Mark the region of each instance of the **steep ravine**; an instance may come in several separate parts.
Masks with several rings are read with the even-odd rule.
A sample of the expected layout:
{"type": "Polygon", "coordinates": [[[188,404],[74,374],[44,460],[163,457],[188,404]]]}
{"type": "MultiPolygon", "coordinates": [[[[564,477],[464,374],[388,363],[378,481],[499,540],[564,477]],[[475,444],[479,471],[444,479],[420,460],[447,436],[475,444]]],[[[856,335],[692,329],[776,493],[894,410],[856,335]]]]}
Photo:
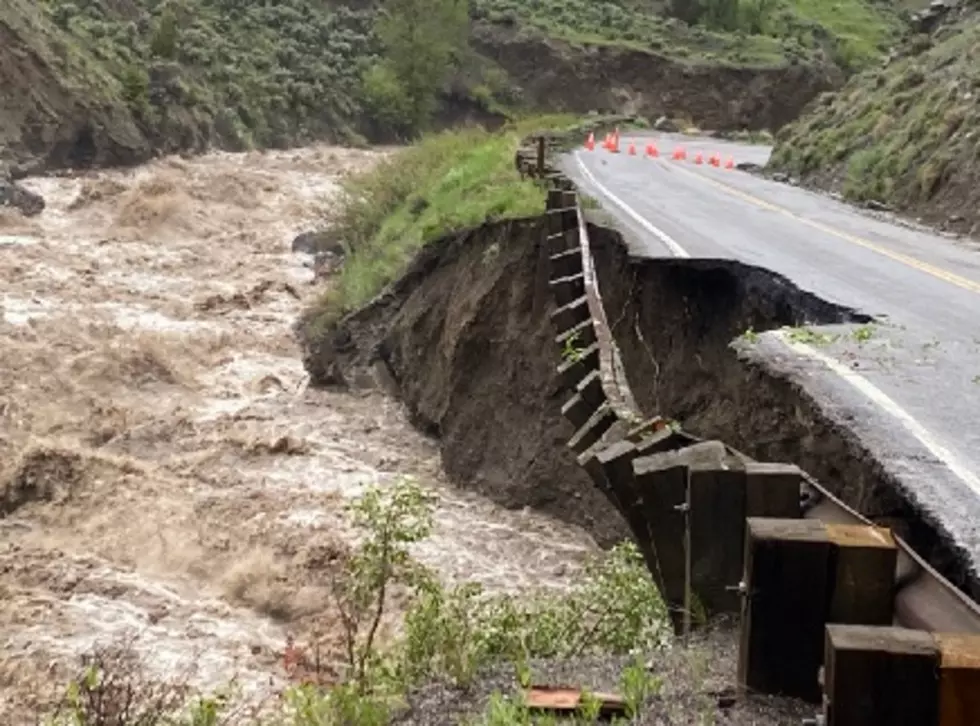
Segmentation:
{"type": "MultiPolygon", "coordinates": [[[[603,544],[626,535],[625,525],[594,488],[565,446],[572,432],[559,413],[562,399],[554,371],[558,362],[549,315],[553,308],[546,282],[548,266],[542,250],[542,221],[523,220],[488,225],[432,243],[415,261],[405,276],[372,305],[345,319],[330,338],[307,348],[307,368],[322,381],[333,367],[349,371],[374,361],[374,370],[397,385],[416,422],[439,439],[445,470],[456,485],[486,494],[508,507],[534,506],[586,528],[603,544]]],[[[619,233],[590,225],[597,280],[635,398],[644,412],[674,418],[693,434],[722,440],[760,460],[794,462],[862,513],[891,526],[951,580],[969,591],[969,574],[939,531],[925,523],[853,434],[829,420],[800,386],[731,344],[748,329],[759,331],[785,326],[868,321],[864,316],[821,300],[768,271],[726,261],[631,261],[619,233]]]]}

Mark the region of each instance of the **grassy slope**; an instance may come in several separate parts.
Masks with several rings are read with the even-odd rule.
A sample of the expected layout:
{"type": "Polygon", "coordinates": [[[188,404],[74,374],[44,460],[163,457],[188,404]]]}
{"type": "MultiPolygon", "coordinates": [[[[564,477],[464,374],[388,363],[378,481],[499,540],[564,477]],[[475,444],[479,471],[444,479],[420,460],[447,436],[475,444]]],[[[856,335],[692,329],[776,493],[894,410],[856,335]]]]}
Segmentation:
{"type": "Polygon", "coordinates": [[[514,166],[515,153],[520,142],[531,130],[541,128],[561,129],[575,126],[575,117],[557,116],[532,119],[512,124],[493,134],[474,128],[436,134],[403,151],[368,172],[352,176],[344,182],[345,203],[342,215],[329,231],[350,250],[340,277],[316,304],[316,313],[309,321],[315,328],[325,328],[344,312],[364,305],[403,270],[405,264],[423,245],[445,234],[478,225],[489,219],[515,218],[544,212],[544,190],[539,186],[518,176],[514,166]]]}
{"type": "Polygon", "coordinates": [[[858,69],[878,58],[895,37],[902,24],[891,5],[863,0],[773,0],[758,24],[761,31],[751,35],[748,8],[756,4],[751,0],[743,2],[739,22],[741,28],[733,32],[719,32],[686,25],[664,16],[662,4],[631,0],[477,0],[476,7],[479,15],[492,22],[520,22],[541,33],[579,43],[612,44],[653,51],[695,62],[723,63],[741,65],[772,65],[794,60],[805,60],[827,53],[841,66],[858,69]]]}
{"type": "Polygon", "coordinates": [[[361,64],[371,59],[376,52],[370,12],[331,7],[317,0],[286,0],[276,3],[243,3],[232,0],[188,0],[170,4],[155,0],[67,2],[63,0],[40,0],[40,9],[72,38],[76,46],[98,59],[104,72],[120,80],[132,111],[151,129],[160,122],[168,104],[190,111],[199,123],[216,126],[218,135],[225,139],[266,145],[342,129],[357,109],[353,97],[359,82],[361,64]],[[175,8],[178,27],[174,54],[161,52],[159,42],[162,12],[169,5],[175,8]],[[150,77],[156,77],[156,89],[150,83],[150,77]]]}
{"type": "Polygon", "coordinates": [[[872,199],[933,214],[956,212],[976,218],[980,195],[975,191],[980,174],[974,169],[980,154],[980,138],[975,131],[980,120],[980,17],[975,16],[943,31],[933,44],[877,70],[855,77],[838,95],[824,97],[810,113],[781,133],[770,166],[797,174],[828,187],[838,187],[847,197],[859,201],[872,199]]]}

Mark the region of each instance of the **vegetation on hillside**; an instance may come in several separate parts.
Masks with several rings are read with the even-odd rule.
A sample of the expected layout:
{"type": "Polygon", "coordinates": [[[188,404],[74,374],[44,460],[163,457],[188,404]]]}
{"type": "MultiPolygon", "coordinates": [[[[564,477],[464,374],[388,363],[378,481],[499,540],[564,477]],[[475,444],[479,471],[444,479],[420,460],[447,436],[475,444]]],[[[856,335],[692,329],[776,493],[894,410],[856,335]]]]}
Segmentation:
{"type": "Polygon", "coordinates": [[[571,128],[577,123],[574,117],[557,116],[513,122],[494,134],[477,128],[431,134],[368,171],[348,177],[343,184],[344,198],[340,215],[331,225],[326,235],[349,250],[342,272],[322,297],[308,323],[316,330],[323,329],[343,314],[365,304],[401,272],[409,259],[425,244],[445,234],[495,220],[533,215],[543,212],[545,194],[543,188],[517,175],[513,162],[518,145],[532,128],[571,128]]]}
{"type": "Polygon", "coordinates": [[[476,16],[498,24],[524,24],[547,36],[558,37],[574,42],[622,45],[701,63],[716,62],[738,65],[773,65],[828,57],[848,72],[860,68],[881,56],[903,26],[893,6],[870,0],[697,0],[657,0],[653,3],[629,0],[476,0],[476,16]]]}
{"type": "Polygon", "coordinates": [[[32,42],[88,94],[122,106],[158,149],[219,144],[230,147],[273,146],[316,138],[358,139],[362,133],[375,138],[408,138],[424,131],[448,89],[489,112],[509,114],[521,103],[516,81],[466,47],[471,25],[519,27],[539,36],[639,48],[690,61],[769,65],[831,57],[845,68],[857,68],[877,57],[900,25],[889,5],[865,0],[838,0],[830,7],[820,0],[666,0],[649,5],[633,0],[471,0],[388,0],[351,4],[304,0],[60,0],[12,0],[12,23],[33,27],[32,42]]]}
{"type": "MultiPolygon", "coordinates": [[[[285,665],[300,682],[283,694],[282,705],[260,718],[230,711],[227,699],[220,695],[188,694],[180,686],[155,684],[145,679],[137,665],[107,651],[98,653],[69,686],[61,706],[47,721],[48,726],[93,726],[112,723],[121,726],[215,726],[233,723],[243,726],[383,726],[404,708],[406,695],[421,683],[437,681],[459,689],[470,687],[488,666],[510,663],[516,676],[515,688],[531,684],[531,659],[599,654],[651,653],[669,644],[671,631],[663,604],[635,546],[624,543],[588,565],[577,587],[560,595],[490,596],[472,583],[446,587],[411,557],[411,547],[427,537],[432,527],[432,498],[417,484],[407,479],[386,489],[372,488],[350,506],[352,518],[364,538],[349,558],[333,592],[345,636],[345,670],[339,682],[322,686],[319,671],[294,671],[298,662],[313,662],[298,645],[286,649],[285,665]],[[388,614],[396,587],[409,592],[401,636],[383,643],[378,625],[388,614]]],[[[622,680],[631,718],[636,717],[659,686],[640,662],[626,668],[622,680]]],[[[482,722],[494,726],[529,723],[527,710],[499,695],[492,698],[482,722]]]]}
{"type": "Polygon", "coordinates": [[[841,191],[847,198],[858,201],[874,200],[928,213],[954,213],[976,219],[979,199],[976,160],[980,154],[980,137],[976,133],[980,117],[980,16],[971,16],[932,39],[922,35],[912,40],[904,55],[881,69],[866,72],[854,78],[840,93],[823,96],[810,113],[780,133],[770,166],[841,191]]]}

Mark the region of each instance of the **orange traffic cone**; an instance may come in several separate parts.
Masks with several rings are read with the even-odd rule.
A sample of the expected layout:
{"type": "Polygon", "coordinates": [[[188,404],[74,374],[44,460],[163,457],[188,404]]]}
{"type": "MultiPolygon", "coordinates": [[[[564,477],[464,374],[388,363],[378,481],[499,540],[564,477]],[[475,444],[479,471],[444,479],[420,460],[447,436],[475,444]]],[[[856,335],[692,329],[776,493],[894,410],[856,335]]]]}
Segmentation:
{"type": "Polygon", "coordinates": [[[673,160],[686,160],[686,151],[683,146],[679,146],[674,149],[673,155],[673,160]]]}
{"type": "Polygon", "coordinates": [[[628,153],[631,157],[636,155],[636,149],[635,145],[632,141],[628,146],[628,153]]]}
{"type": "Polygon", "coordinates": [[[603,141],[602,146],[608,151],[611,147],[611,134],[607,133],[603,141]]]}
{"type": "Polygon", "coordinates": [[[585,148],[589,151],[593,151],[595,147],[595,140],[594,133],[590,132],[587,139],[585,143],[585,148]]]}
{"type": "Polygon", "coordinates": [[[655,158],[659,156],[659,152],[655,144],[651,143],[646,146],[646,154],[648,157],[655,158]]]}
{"type": "Polygon", "coordinates": [[[735,166],[734,159],[730,156],[725,164],[725,169],[726,169],[730,170],[735,168],[735,166]]]}
{"type": "Polygon", "coordinates": [[[619,153],[619,137],[618,132],[612,136],[611,142],[610,151],[614,153],[619,153]]]}
{"type": "Polygon", "coordinates": [[[694,164],[699,165],[703,164],[703,156],[701,152],[697,152],[694,159],[694,164]]]}
{"type": "Polygon", "coordinates": [[[710,157],[709,164],[715,167],[720,167],[721,163],[721,159],[717,153],[715,153],[710,157]]]}

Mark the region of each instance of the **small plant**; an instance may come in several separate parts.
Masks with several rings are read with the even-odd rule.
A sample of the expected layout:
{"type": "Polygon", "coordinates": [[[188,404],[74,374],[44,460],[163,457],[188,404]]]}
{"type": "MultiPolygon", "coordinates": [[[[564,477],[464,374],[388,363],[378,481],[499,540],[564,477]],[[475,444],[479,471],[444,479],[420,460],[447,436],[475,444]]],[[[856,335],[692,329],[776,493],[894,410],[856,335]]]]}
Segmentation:
{"type": "Polygon", "coordinates": [[[629,719],[634,720],[639,717],[643,708],[651,697],[659,695],[663,684],[662,679],[650,674],[641,660],[637,658],[623,670],[620,680],[620,688],[626,703],[626,712],[629,719]]]}
{"type": "Polygon", "coordinates": [[[593,724],[597,722],[601,712],[602,706],[602,700],[588,689],[583,689],[581,693],[579,709],[580,715],[580,722],[587,724],[593,724]]]}
{"type": "Polygon", "coordinates": [[[750,327],[738,337],[745,342],[751,344],[756,344],[759,340],[759,334],[751,327],[750,327]]]}
{"type": "Polygon", "coordinates": [[[856,328],[852,333],[853,338],[860,343],[866,342],[872,338],[874,334],[874,329],[872,325],[868,324],[856,328]]]}
{"type": "Polygon", "coordinates": [[[816,331],[808,327],[788,328],[788,336],[791,342],[809,345],[824,346],[830,345],[837,340],[839,336],[816,331]]]}
{"type": "Polygon", "coordinates": [[[343,628],[349,680],[356,684],[362,695],[369,690],[370,670],[379,665],[375,641],[393,586],[417,583],[424,575],[410,558],[407,546],[426,538],[432,529],[432,513],[431,498],[413,480],[405,479],[386,490],[375,487],[370,489],[358,500],[349,506],[354,524],[366,532],[366,536],[356,552],[349,558],[341,575],[335,579],[332,588],[343,628]]]}
{"type": "Polygon", "coordinates": [[[577,362],[582,359],[584,350],[578,343],[580,339],[580,334],[576,332],[565,340],[561,355],[563,360],[567,362],[577,362]]]}

